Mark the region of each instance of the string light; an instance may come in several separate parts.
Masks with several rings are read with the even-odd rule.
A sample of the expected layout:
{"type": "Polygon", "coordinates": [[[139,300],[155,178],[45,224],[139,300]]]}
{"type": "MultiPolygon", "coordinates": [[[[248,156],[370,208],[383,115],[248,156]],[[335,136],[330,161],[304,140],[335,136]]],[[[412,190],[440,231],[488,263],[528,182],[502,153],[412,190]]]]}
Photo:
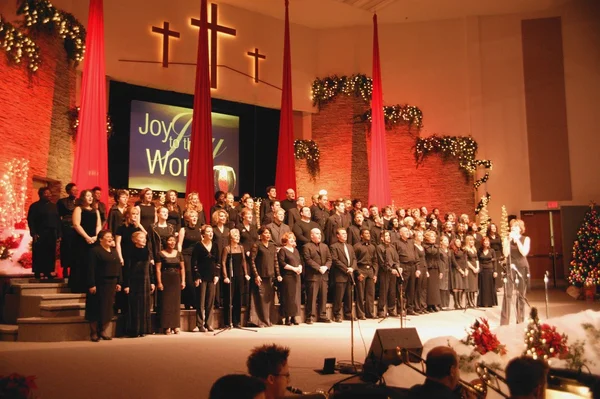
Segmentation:
{"type": "Polygon", "coordinates": [[[539,320],[537,309],[533,306],[529,317],[524,339],[526,348],[522,354],[530,356],[534,359],[540,358],[546,362],[551,358],[564,356],[568,354],[569,348],[567,344],[568,340],[567,335],[558,333],[556,327],[545,324],[541,324],[539,320]]]}
{"type": "Polygon", "coordinates": [[[312,140],[295,140],[294,145],[295,159],[306,159],[307,163],[307,167],[311,180],[315,181],[320,172],[320,165],[319,161],[320,157],[320,151],[317,143],[312,140]]]}
{"type": "MultiPolygon", "coordinates": [[[[422,112],[418,107],[406,104],[402,105],[398,104],[393,106],[383,106],[384,114],[384,119],[387,129],[390,129],[399,124],[405,125],[419,129],[422,127],[423,116],[422,112]]],[[[372,118],[372,110],[368,110],[363,114],[358,116],[357,119],[360,122],[364,122],[368,121],[371,122],[372,118]]]]}
{"type": "Polygon", "coordinates": [[[600,220],[594,204],[592,202],[577,233],[572,251],[573,259],[570,264],[570,273],[568,279],[569,283],[581,287],[594,287],[600,284],[600,220]]]}
{"type": "Polygon", "coordinates": [[[2,232],[7,229],[13,229],[15,225],[25,218],[25,204],[27,197],[27,185],[29,169],[29,161],[22,158],[16,158],[4,164],[4,169],[0,178],[0,231],[2,232]]]}
{"type": "MultiPolygon", "coordinates": [[[[76,135],[79,124],[79,119],[80,107],[72,107],[68,112],[68,114],[70,121],[71,134],[74,136],[76,135]]],[[[110,116],[107,112],[107,120],[106,124],[107,136],[109,140],[113,133],[113,129],[114,127],[110,116]]]]}
{"type": "Polygon", "coordinates": [[[19,65],[24,58],[27,62],[28,68],[30,72],[36,72],[40,66],[39,49],[35,42],[26,35],[20,32],[11,24],[0,17],[0,47],[5,50],[10,60],[19,65]]]}

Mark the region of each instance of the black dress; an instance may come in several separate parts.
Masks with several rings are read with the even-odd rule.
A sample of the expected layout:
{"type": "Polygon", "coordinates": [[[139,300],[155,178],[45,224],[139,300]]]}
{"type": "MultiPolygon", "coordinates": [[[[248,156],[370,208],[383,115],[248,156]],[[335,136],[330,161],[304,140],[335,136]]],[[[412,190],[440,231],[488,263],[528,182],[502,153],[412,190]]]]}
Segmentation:
{"type": "Polygon", "coordinates": [[[151,231],[151,226],[155,223],[156,209],[154,204],[145,205],[141,204],[138,204],[140,211],[140,223],[148,233],[151,231]]]}
{"type": "Polygon", "coordinates": [[[41,199],[30,206],[27,217],[28,224],[31,236],[35,238],[32,243],[32,267],[37,279],[42,274],[48,278],[55,269],[56,249],[57,240],[60,236],[60,230],[61,224],[56,205],[52,202],[41,199]]]}
{"type": "Polygon", "coordinates": [[[174,235],[176,231],[178,232],[179,230],[175,230],[174,226],[168,223],[163,227],[157,225],[159,224],[153,224],[151,233],[153,236],[153,255],[155,259],[158,259],[160,251],[166,248],[166,241],[169,236],[174,235]]]}
{"type": "Polygon", "coordinates": [[[116,235],[118,228],[122,225],[124,221],[124,217],[123,212],[121,212],[116,204],[111,207],[108,215],[107,224],[107,228],[111,231],[113,235],[116,235]]]}
{"type": "Polygon", "coordinates": [[[490,248],[486,254],[483,250],[478,253],[481,271],[479,275],[480,291],[478,298],[478,306],[483,307],[490,307],[498,305],[495,284],[495,279],[492,274],[497,271],[497,261],[495,251],[490,248]]]}
{"type": "Polygon", "coordinates": [[[502,287],[503,283],[502,278],[503,265],[502,265],[504,258],[502,246],[502,239],[497,233],[492,239],[492,235],[488,235],[490,242],[490,246],[494,251],[496,255],[497,259],[497,268],[498,276],[495,280],[495,284],[496,290],[502,287]]]}
{"type": "Polygon", "coordinates": [[[183,260],[182,255],[174,250],[174,256],[166,256],[162,252],[159,257],[161,265],[161,281],[163,286],[163,290],[158,292],[158,304],[159,324],[160,328],[178,328],[180,324],[181,285],[181,277],[180,264],[183,260]]]}
{"type": "Polygon", "coordinates": [[[465,271],[467,269],[466,258],[466,253],[461,249],[459,249],[455,252],[451,250],[451,266],[452,264],[451,273],[451,286],[452,290],[457,290],[459,291],[468,289],[467,277],[462,275],[459,270],[465,271]]]}
{"type": "Polygon", "coordinates": [[[452,255],[450,250],[446,250],[440,249],[439,254],[439,272],[443,274],[443,278],[439,280],[439,285],[441,300],[441,306],[445,308],[449,306],[449,290],[451,289],[450,284],[451,257],[452,255]]]}
{"type": "Polygon", "coordinates": [[[201,234],[199,224],[193,227],[185,226],[184,235],[181,252],[184,260],[185,268],[185,279],[186,286],[182,293],[182,301],[186,308],[196,307],[197,303],[195,287],[193,283],[192,267],[192,263],[191,261],[193,252],[195,247],[201,240],[201,234]]]}
{"type": "Polygon", "coordinates": [[[65,276],[67,275],[66,268],[71,268],[75,267],[76,259],[76,253],[74,240],[75,240],[77,234],[73,228],[72,221],[72,215],[75,208],[75,197],[70,196],[60,199],[57,203],[57,209],[59,216],[61,219],[61,234],[62,238],[60,244],[60,256],[61,266],[65,271],[65,276]]]}
{"type": "Polygon", "coordinates": [[[282,287],[280,313],[283,318],[294,317],[299,314],[299,307],[300,301],[298,300],[301,287],[300,275],[293,271],[285,269],[285,265],[288,264],[296,267],[302,264],[300,254],[296,248],[291,251],[287,248],[283,246],[278,253],[278,261],[281,275],[283,279],[281,287],[282,287]]]}
{"type": "Polygon", "coordinates": [[[225,325],[233,324],[233,326],[237,326],[241,325],[241,318],[242,296],[245,292],[246,282],[245,276],[246,272],[244,269],[243,264],[245,255],[241,253],[229,253],[229,247],[226,247],[222,256],[226,256],[225,261],[225,269],[224,274],[230,278],[230,283],[223,286],[227,286],[224,293],[224,305],[225,313],[224,317],[225,325]],[[229,308],[231,302],[232,308],[232,319],[229,318],[229,308]],[[230,274],[232,270],[234,274],[230,274]]]}
{"type": "MultiPolygon", "coordinates": [[[[466,288],[468,292],[478,292],[479,283],[478,278],[479,280],[479,273],[475,273],[468,267],[467,284],[467,288],[466,288]]],[[[465,249],[466,260],[474,267],[476,266],[478,259],[477,252],[471,252],[465,249]]]]}
{"type": "Polygon", "coordinates": [[[86,285],[88,289],[86,297],[85,318],[87,321],[105,324],[111,321],[114,315],[113,310],[116,289],[116,285],[121,282],[122,273],[122,269],[118,255],[115,249],[108,251],[98,245],[89,251],[87,261],[86,285]],[[96,287],[96,294],[89,293],[90,287],[96,287]]]}
{"type": "Polygon", "coordinates": [[[182,226],[182,220],[181,213],[182,215],[179,205],[175,205],[172,210],[168,208],[169,210],[168,212],[167,223],[172,224],[176,232],[179,232],[182,226]]]}
{"type": "Polygon", "coordinates": [[[427,306],[441,306],[440,283],[439,272],[440,274],[440,251],[438,246],[433,244],[424,245],[425,253],[425,257],[427,265],[427,269],[430,275],[430,276],[427,280],[427,306]]]}
{"type": "MultiPolygon", "coordinates": [[[[86,293],[86,273],[90,250],[96,245],[94,244],[88,244],[83,236],[76,232],[74,239],[75,264],[71,271],[69,281],[69,287],[73,293],[86,293]]],[[[88,210],[81,207],[81,220],[80,225],[89,237],[95,237],[98,219],[98,212],[94,209],[88,210]]]]}
{"type": "Polygon", "coordinates": [[[427,307],[427,289],[428,279],[426,275],[427,271],[427,264],[425,256],[425,249],[421,250],[415,244],[415,253],[418,259],[417,264],[417,270],[421,271],[420,277],[416,279],[415,304],[415,309],[418,310],[423,309],[427,307]]]}
{"type": "Polygon", "coordinates": [[[129,306],[127,314],[126,333],[131,336],[135,336],[152,333],[150,310],[151,312],[151,284],[154,284],[154,274],[153,265],[149,262],[153,259],[152,252],[147,246],[140,248],[134,246],[130,251],[126,265],[123,269],[123,274],[124,288],[129,288],[128,301],[129,306]]]}
{"type": "MultiPolygon", "coordinates": [[[[217,226],[213,226],[213,243],[217,248],[218,260],[217,260],[220,270],[222,252],[224,247],[228,245],[229,239],[229,235],[230,229],[226,226],[223,227],[223,232],[221,232],[217,226]]],[[[223,303],[223,283],[221,278],[215,286],[215,307],[222,307],[223,303]]]]}

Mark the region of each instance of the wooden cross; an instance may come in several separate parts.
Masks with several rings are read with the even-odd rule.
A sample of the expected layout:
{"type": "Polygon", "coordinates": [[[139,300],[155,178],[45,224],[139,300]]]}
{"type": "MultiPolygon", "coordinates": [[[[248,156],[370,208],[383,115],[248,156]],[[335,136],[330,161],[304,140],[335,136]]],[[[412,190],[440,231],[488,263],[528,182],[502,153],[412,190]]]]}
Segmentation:
{"type": "Polygon", "coordinates": [[[180,33],[175,31],[171,31],[169,28],[169,22],[163,21],[163,28],[152,26],[152,32],[162,34],[163,36],[163,52],[162,63],[163,67],[168,68],[169,58],[169,38],[172,37],[176,38],[180,38],[180,33]]]}
{"type": "Polygon", "coordinates": [[[259,79],[259,59],[266,59],[266,55],[260,54],[258,48],[254,48],[254,52],[247,52],[248,57],[249,56],[254,57],[254,79],[255,83],[258,83],[259,79]]]}
{"type": "MultiPolygon", "coordinates": [[[[211,38],[210,42],[211,46],[210,63],[210,68],[211,74],[210,76],[211,88],[217,88],[217,37],[218,33],[222,33],[233,36],[236,36],[236,29],[219,25],[218,24],[218,8],[217,4],[211,4],[211,22],[206,25],[211,31],[211,38]]],[[[194,26],[199,27],[202,22],[198,19],[192,18],[190,23],[194,26]]]]}

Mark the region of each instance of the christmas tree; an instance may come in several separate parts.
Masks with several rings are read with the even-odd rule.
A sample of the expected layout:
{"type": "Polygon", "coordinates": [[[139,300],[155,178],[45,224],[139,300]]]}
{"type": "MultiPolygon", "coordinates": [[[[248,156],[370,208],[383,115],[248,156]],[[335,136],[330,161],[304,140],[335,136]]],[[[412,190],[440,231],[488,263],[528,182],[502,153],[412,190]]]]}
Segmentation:
{"type": "Polygon", "coordinates": [[[488,215],[487,203],[485,203],[478,215],[480,228],[480,233],[482,236],[486,236],[488,228],[489,228],[490,220],[489,213],[488,215]]]}
{"type": "Polygon", "coordinates": [[[510,233],[508,221],[508,216],[506,208],[505,204],[504,206],[503,204],[502,209],[500,224],[500,235],[503,240],[507,239],[510,233]]]}
{"type": "Polygon", "coordinates": [[[600,285],[600,220],[597,212],[594,208],[595,204],[592,203],[584,218],[582,225],[579,229],[572,250],[573,259],[570,264],[570,274],[568,279],[571,284],[580,287],[584,285],[600,285]]]}

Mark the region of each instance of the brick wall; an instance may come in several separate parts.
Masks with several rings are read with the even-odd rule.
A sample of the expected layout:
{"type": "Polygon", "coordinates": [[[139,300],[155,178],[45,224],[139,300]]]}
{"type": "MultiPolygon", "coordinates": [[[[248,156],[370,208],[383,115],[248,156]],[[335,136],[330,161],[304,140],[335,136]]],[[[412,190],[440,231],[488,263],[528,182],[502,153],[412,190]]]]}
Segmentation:
{"type": "Polygon", "coordinates": [[[58,180],[64,186],[71,178],[74,147],[69,128],[68,110],[75,104],[76,82],[76,69],[69,65],[62,40],[53,36],[42,34],[34,38],[40,48],[41,66],[33,76],[28,73],[26,65],[10,63],[2,50],[0,53],[0,140],[2,147],[0,154],[0,172],[5,162],[18,157],[23,157],[30,160],[30,170],[28,186],[28,203],[37,200],[37,193],[32,184],[33,176],[58,180]]]}
{"type": "MultiPolygon", "coordinates": [[[[306,168],[306,160],[296,161],[297,193],[308,197],[322,189],[328,190],[330,200],[339,197],[361,198],[364,202],[368,197],[368,163],[370,147],[368,124],[360,123],[353,123],[353,117],[366,111],[368,107],[362,100],[352,97],[338,96],[334,101],[324,106],[312,119],[312,138],[319,146],[321,154],[320,163],[321,172],[315,183],[310,180],[306,168]]],[[[453,161],[444,162],[438,155],[431,155],[417,169],[414,157],[414,144],[418,133],[403,126],[399,126],[386,132],[386,138],[392,199],[397,207],[427,206],[428,208],[437,207],[443,212],[450,211],[474,215],[475,199],[471,181],[467,181],[458,167],[458,163],[453,161]]]]}

